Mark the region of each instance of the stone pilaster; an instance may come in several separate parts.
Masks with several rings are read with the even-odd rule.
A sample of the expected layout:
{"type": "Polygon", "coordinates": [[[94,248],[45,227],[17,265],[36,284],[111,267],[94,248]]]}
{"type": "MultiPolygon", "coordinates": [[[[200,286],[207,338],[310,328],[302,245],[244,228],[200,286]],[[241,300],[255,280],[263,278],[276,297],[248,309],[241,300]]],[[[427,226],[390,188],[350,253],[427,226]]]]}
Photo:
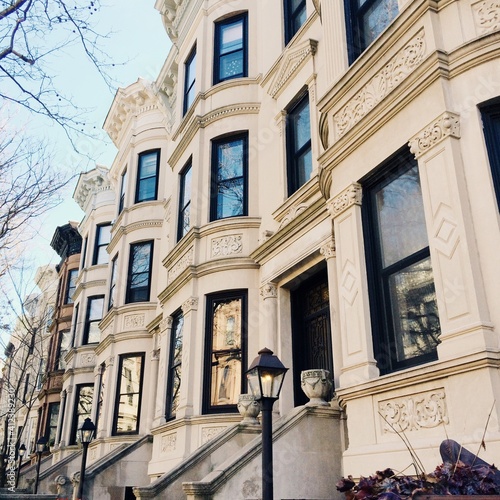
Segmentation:
{"type": "Polygon", "coordinates": [[[441,327],[441,343],[438,347],[438,359],[451,359],[467,354],[496,348],[497,344],[489,316],[475,238],[460,148],[460,123],[459,116],[451,112],[444,112],[409,141],[410,148],[418,161],[429,242],[441,327]]]}
{"type": "Polygon", "coordinates": [[[341,364],[339,378],[339,386],[343,387],[353,385],[377,377],[379,373],[373,353],[372,337],[366,276],[366,269],[361,214],[361,203],[362,193],[360,184],[354,183],[332,198],[327,203],[327,209],[334,222],[334,230],[336,245],[336,262],[338,294],[338,301],[341,353],[341,364]]]}
{"type": "Polygon", "coordinates": [[[277,353],[278,312],[278,290],[275,283],[269,282],[260,287],[261,304],[259,322],[259,330],[260,334],[259,345],[265,346],[277,353]]]}
{"type": "Polygon", "coordinates": [[[62,420],[63,414],[65,413],[66,395],[66,390],[62,390],[60,394],[60,404],[58,418],[56,434],[55,443],[55,447],[59,446],[61,440],[62,428],[63,423],[62,420]]]}
{"type": "Polygon", "coordinates": [[[166,316],[160,323],[160,332],[158,336],[158,340],[159,354],[157,363],[157,387],[156,391],[154,412],[153,419],[153,427],[156,427],[165,422],[165,413],[168,370],[167,369],[170,343],[170,339],[173,321],[173,316],[166,316]]]}

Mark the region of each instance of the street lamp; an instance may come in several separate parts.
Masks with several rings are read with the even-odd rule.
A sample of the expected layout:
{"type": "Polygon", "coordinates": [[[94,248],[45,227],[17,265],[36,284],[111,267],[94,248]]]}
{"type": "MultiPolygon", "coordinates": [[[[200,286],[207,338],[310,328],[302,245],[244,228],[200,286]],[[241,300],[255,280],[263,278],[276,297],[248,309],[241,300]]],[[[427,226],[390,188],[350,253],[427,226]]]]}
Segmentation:
{"type": "Polygon", "coordinates": [[[19,461],[16,478],[15,486],[17,489],[18,484],[21,466],[23,457],[26,451],[26,448],[24,444],[21,444],[21,445],[18,450],[19,460],[19,461]]]}
{"type": "Polygon", "coordinates": [[[82,461],[81,463],[80,478],[77,497],[78,500],[81,500],[83,496],[83,490],[85,475],[85,470],[87,457],[88,447],[90,443],[94,437],[96,428],[91,419],[87,417],[82,425],[78,430],[81,444],[82,443],[83,448],[82,461]]]}
{"type": "Polygon", "coordinates": [[[272,408],[274,403],[279,397],[287,369],[273,352],[266,347],[258,352],[258,356],[253,361],[246,374],[249,387],[257,401],[261,401],[262,409],[262,500],[273,500],[273,468],[272,445],[272,408]]]}
{"type": "Polygon", "coordinates": [[[34,490],[34,494],[37,494],[38,489],[39,477],[41,461],[41,457],[47,443],[47,438],[43,436],[38,439],[38,440],[36,444],[36,453],[38,457],[36,471],[36,478],[34,490]]]}

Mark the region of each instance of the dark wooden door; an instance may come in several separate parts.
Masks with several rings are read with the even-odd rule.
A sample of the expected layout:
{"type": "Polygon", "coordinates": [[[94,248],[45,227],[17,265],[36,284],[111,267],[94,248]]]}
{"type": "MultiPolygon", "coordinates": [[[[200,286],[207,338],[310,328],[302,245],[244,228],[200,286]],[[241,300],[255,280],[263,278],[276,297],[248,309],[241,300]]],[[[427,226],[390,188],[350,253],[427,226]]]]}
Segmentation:
{"type": "Polygon", "coordinates": [[[292,291],[292,319],[293,353],[294,368],[293,372],[294,382],[294,397],[296,406],[307,403],[308,399],[301,389],[301,371],[312,369],[327,369],[333,376],[333,366],[329,302],[329,293],[326,269],[304,281],[296,290],[292,291]]]}

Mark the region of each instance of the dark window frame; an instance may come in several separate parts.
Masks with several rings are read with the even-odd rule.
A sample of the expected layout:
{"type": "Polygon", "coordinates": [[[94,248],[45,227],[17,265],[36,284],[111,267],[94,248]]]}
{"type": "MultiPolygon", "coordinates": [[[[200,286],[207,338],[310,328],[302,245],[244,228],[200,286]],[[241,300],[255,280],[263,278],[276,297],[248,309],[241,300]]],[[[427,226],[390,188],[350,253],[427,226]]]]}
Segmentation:
{"type": "Polygon", "coordinates": [[[213,332],[213,316],[212,312],[215,303],[237,299],[241,299],[241,394],[245,393],[247,384],[244,374],[247,369],[248,315],[248,289],[237,289],[235,290],[227,290],[206,295],[205,346],[202,409],[202,414],[237,413],[237,404],[231,405],[219,405],[215,406],[211,405],[212,379],[212,358],[213,352],[212,348],[213,332]]]}
{"type": "MultiPolygon", "coordinates": [[[[359,0],[345,0],[344,2],[346,26],[346,30],[348,54],[348,58],[349,64],[352,64],[366,49],[373,41],[368,41],[362,27],[364,17],[370,9],[380,2],[381,3],[388,0],[365,0],[362,6],[358,6],[359,0]]],[[[387,25],[380,30],[384,31],[394,18],[388,21],[387,25]]]]}
{"type": "Polygon", "coordinates": [[[63,305],[67,305],[73,303],[72,295],[76,289],[76,281],[78,277],[79,270],[78,268],[74,268],[67,271],[67,279],[63,305]],[[72,286],[72,278],[74,274],[74,286],[72,286]]]}
{"type": "MultiPolygon", "coordinates": [[[[154,240],[145,240],[147,241],[134,242],[129,245],[129,257],[127,277],[126,293],[125,304],[140,302],[146,302],[150,301],[151,290],[152,274],[153,261],[154,245],[154,240]],[[134,298],[133,294],[133,290],[131,286],[132,276],[132,270],[134,263],[133,258],[134,252],[133,248],[140,246],[144,246],[149,245],[150,246],[148,270],[148,278],[146,298],[143,300],[138,300],[134,298]]],[[[141,274],[140,272],[135,274],[141,274]]]]}
{"type": "Polygon", "coordinates": [[[244,12],[237,15],[215,22],[214,37],[214,57],[213,80],[213,85],[236,78],[243,78],[248,76],[248,12],[244,12]],[[221,54],[221,37],[223,28],[229,25],[234,24],[241,21],[242,25],[242,49],[239,49],[221,54]],[[221,69],[221,58],[229,54],[238,52],[242,51],[242,73],[237,75],[232,75],[225,77],[221,77],[220,73],[221,69]]]}
{"type": "Polygon", "coordinates": [[[191,92],[194,88],[196,84],[196,67],[197,45],[195,44],[191,50],[184,64],[184,85],[183,108],[183,115],[185,115],[193,103],[195,98],[194,94],[191,99],[189,99],[191,92]],[[190,84],[189,78],[192,74],[194,69],[194,76],[190,84]]]}
{"type": "MultiPolygon", "coordinates": [[[[88,339],[91,327],[91,324],[98,323],[102,320],[104,313],[104,295],[96,295],[94,296],[89,296],[87,299],[87,304],[85,322],[83,335],[82,340],[82,345],[89,345],[88,339]],[[92,320],[90,318],[90,314],[92,306],[92,301],[102,300],[103,309],[102,310],[100,319],[96,319],[92,320]]],[[[93,342],[89,344],[95,344],[99,342],[93,342]]]]}
{"type": "Polygon", "coordinates": [[[85,268],[87,253],[88,241],[88,237],[87,235],[84,239],[83,244],[82,255],[80,265],[80,269],[84,269],[85,268]]]}
{"type": "Polygon", "coordinates": [[[381,375],[391,373],[437,360],[437,348],[432,352],[398,361],[395,352],[396,338],[389,285],[390,277],[412,265],[416,265],[430,257],[429,245],[384,267],[382,261],[382,253],[375,195],[377,191],[387,186],[411,168],[418,165],[408,148],[404,147],[392,156],[373,172],[361,181],[363,188],[363,200],[362,211],[363,233],[365,242],[368,288],[370,303],[370,310],[374,352],[381,375]]]}
{"type": "Polygon", "coordinates": [[[187,174],[190,173],[191,175],[191,183],[192,181],[192,175],[193,171],[192,166],[192,160],[191,157],[183,168],[179,175],[180,179],[179,184],[180,188],[179,197],[179,211],[178,215],[177,236],[177,242],[189,231],[190,225],[185,231],[184,220],[185,214],[188,209],[190,213],[191,202],[192,196],[192,190],[190,190],[189,195],[189,200],[185,200],[186,194],[185,186],[187,174]]]}
{"type": "Polygon", "coordinates": [[[125,202],[127,183],[127,169],[126,167],[121,175],[120,190],[120,195],[118,211],[118,216],[122,212],[125,207],[125,202]]]}
{"type": "Polygon", "coordinates": [[[142,402],[142,397],[144,380],[145,366],[145,352],[135,352],[133,353],[125,353],[120,355],[119,358],[114,408],[112,430],[112,436],[131,435],[139,434],[142,402]],[[119,404],[120,396],[129,394],[138,394],[137,417],[136,428],[134,431],[120,432],[117,431],[119,408],[119,404]],[[138,393],[120,393],[121,375],[123,368],[123,360],[129,358],[133,358],[137,357],[141,359],[141,368],[139,389],[138,393]]]}
{"type": "Polygon", "coordinates": [[[59,413],[61,410],[60,400],[55,402],[50,402],[47,407],[47,413],[45,425],[45,431],[44,435],[47,439],[47,446],[51,447],[55,445],[55,441],[57,438],[57,421],[55,427],[50,425],[51,415],[54,408],[58,407],[57,415],[59,419],[59,413]],[[54,440],[51,444],[50,435],[51,437],[51,429],[54,429],[54,440]]]}
{"type": "Polygon", "coordinates": [[[249,161],[249,138],[248,131],[244,131],[229,135],[226,135],[212,139],[211,165],[210,221],[220,220],[235,217],[248,216],[248,209],[249,161]],[[224,144],[239,140],[243,140],[242,176],[238,176],[223,180],[226,183],[234,182],[235,179],[243,179],[243,197],[241,209],[242,213],[225,217],[218,217],[219,206],[218,199],[219,186],[224,182],[218,182],[219,147],[224,144]]]}
{"type": "Polygon", "coordinates": [[[286,119],[286,154],[287,176],[287,182],[288,196],[290,196],[302,187],[310,179],[306,179],[304,182],[300,182],[299,159],[303,157],[309,152],[311,159],[311,171],[312,169],[312,151],[311,128],[309,125],[309,140],[299,147],[295,144],[296,130],[297,130],[295,117],[307,106],[309,114],[309,124],[311,111],[308,91],[306,90],[301,92],[288,108],[286,119]]]}
{"type": "Polygon", "coordinates": [[[68,347],[63,357],[68,353],[71,348],[71,331],[70,329],[66,329],[58,332],[58,341],[56,357],[55,369],[58,370],[64,370],[66,366],[60,367],[61,359],[61,350],[62,346],[63,334],[68,334],[68,338],[69,342],[67,347],[68,347]]]}
{"type": "Polygon", "coordinates": [[[118,252],[111,261],[110,281],[108,301],[108,311],[114,306],[116,301],[114,296],[116,289],[117,271],[116,267],[117,267],[118,256],[118,252]]]}
{"type": "Polygon", "coordinates": [[[153,201],[157,200],[158,194],[159,177],[160,167],[160,163],[161,149],[158,148],[140,152],[138,156],[137,173],[136,185],[135,198],[135,204],[148,201],[153,201]],[[147,156],[152,154],[156,154],[156,165],[155,174],[150,176],[145,177],[141,177],[142,159],[147,156]],[[140,191],[141,183],[148,180],[155,178],[154,191],[154,195],[147,197],[140,197],[140,191]]]}
{"type": "Polygon", "coordinates": [[[498,207],[500,211],[500,122],[500,99],[496,98],[483,104],[479,107],[481,114],[484,139],[491,172],[493,186],[498,207]]]}
{"type": "Polygon", "coordinates": [[[109,260],[109,255],[106,251],[107,260],[104,262],[99,262],[100,249],[107,247],[111,240],[111,235],[112,225],[110,221],[105,223],[101,223],[96,226],[96,234],[94,247],[94,251],[92,261],[92,265],[101,265],[108,264],[109,260]],[[110,237],[108,242],[100,243],[101,236],[101,232],[104,228],[108,228],[109,226],[110,232],[110,237]]]}
{"type": "Polygon", "coordinates": [[[182,324],[180,333],[181,353],[180,358],[176,363],[175,346],[177,339],[177,329],[180,321],[184,321],[184,316],[181,309],[172,315],[173,318],[172,323],[169,354],[168,369],[167,395],[166,402],[166,409],[165,416],[166,420],[170,420],[175,419],[176,415],[172,408],[175,397],[173,393],[175,380],[177,376],[180,379],[178,388],[180,389],[182,381],[182,352],[184,331],[183,333],[184,323],[182,324]],[[178,370],[180,371],[180,375],[178,375],[178,370]]]}
{"type": "Polygon", "coordinates": [[[74,445],[78,443],[78,415],[79,417],[78,409],[80,398],[81,392],[83,388],[92,388],[92,401],[90,404],[90,408],[88,413],[84,413],[90,417],[91,415],[95,389],[93,383],[86,383],[82,384],[78,384],[76,385],[74,405],[72,419],[71,432],[69,445],[74,445]]]}
{"type": "Polygon", "coordinates": [[[297,26],[297,20],[300,15],[305,11],[307,17],[306,0],[301,0],[298,6],[294,9],[292,9],[290,4],[290,0],[284,0],[284,23],[285,43],[285,47],[299,30],[302,25],[297,26]]]}

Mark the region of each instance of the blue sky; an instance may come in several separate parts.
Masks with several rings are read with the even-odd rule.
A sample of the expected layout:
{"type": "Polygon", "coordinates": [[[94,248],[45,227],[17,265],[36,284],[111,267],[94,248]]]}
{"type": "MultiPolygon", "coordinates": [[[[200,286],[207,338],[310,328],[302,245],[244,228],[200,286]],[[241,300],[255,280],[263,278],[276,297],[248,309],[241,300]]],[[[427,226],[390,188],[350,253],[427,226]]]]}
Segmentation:
{"type": "MultiPolygon", "coordinates": [[[[114,61],[129,61],[125,64],[113,67],[112,77],[117,80],[118,87],[125,87],[134,82],[140,77],[150,80],[155,80],[167,55],[171,45],[170,41],[163,26],[159,12],[154,9],[155,0],[107,0],[98,15],[97,30],[101,33],[113,32],[103,48],[114,61]]],[[[63,93],[71,97],[73,103],[82,108],[93,108],[86,121],[88,130],[102,131],[103,124],[114,97],[98,73],[84,58],[81,53],[73,49],[64,54],[59,54],[51,69],[57,74],[57,84],[63,93]]],[[[61,167],[75,173],[91,169],[97,163],[110,166],[116,154],[116,149],[105,133],[102,132],[102,141],[91,141],[86,138],[81,138],[78,143],[78,147],[92,155],[96,162],[77,157],[61,130],[56,126],[51,126],[44,122],[37,124],[33,120],[30,124],[32,132],[49,137],[56,156],[56,163],[61,167]]],[[[35,258],[37,265],[59,261],[49,245],[56,226],[65,224],[70,220],[80,221],[83,215],[78,206],[72,199],[76,179],[64,193],[65,202],[38,221],[39,231],[35,258]]]]}

